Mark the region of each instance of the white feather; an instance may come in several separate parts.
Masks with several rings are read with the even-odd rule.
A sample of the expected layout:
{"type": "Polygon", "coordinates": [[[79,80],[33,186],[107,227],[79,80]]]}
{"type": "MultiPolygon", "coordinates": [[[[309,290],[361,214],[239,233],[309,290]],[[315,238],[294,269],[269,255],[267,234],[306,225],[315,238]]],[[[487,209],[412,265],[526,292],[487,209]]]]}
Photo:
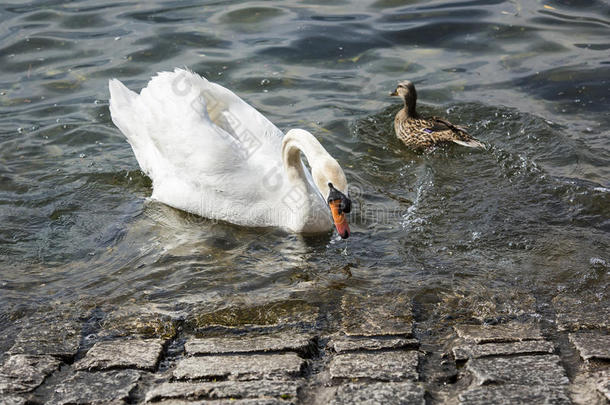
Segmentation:
{"type": "MultiPolygon", "coordinates": [[[[111,118],[130,143],[141,169],[153,180],[152,198],[179,209],[207,217],[247,226],[279,226],[298,232],[323,232],[332,227],[328,206],[309,173],[306,169],[302,179],[296,180],[287,176],[282,157],[283,133],[261,114],[229,90],[187,70],[177,68],[175,72],[159,72],[138,95],[115,79],[109,81],[111,118]]],[[[332,159],[312,135],[305,131],[296,131],[290,136],[297,137],[310,164],[327,156],[332,159]]]]}

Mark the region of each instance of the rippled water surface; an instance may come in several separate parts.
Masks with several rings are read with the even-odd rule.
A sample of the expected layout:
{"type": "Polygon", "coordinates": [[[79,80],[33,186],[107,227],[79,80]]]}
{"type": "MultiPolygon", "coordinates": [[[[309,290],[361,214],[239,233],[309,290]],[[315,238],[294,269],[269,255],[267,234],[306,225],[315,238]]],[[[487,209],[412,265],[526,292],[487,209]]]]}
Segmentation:
{"type": "Polygon", "coordinates": [[[476,297],[494,300],[507,315],[520,313],[522,294],[545,302],[564,293],[588,301],[607,302],[610,216],[610,7],[605,1],[305,1],[262,2],[180,1],[40,1],[31,3],[9,0],[0,5],[0,329],[15,319],[57,306],[114,308],[133,305],[174,313],[194,308],[209,310],[274,303],[304,303],[331,311],[345,294],[404,292],[420,303],[439,305],[444,316],[484,317],[476,297]],[[155,72],[186,66],[234,91],[284,130],[297,126],[310,130],[345,169],[355,206],[351,216],[352,237],[345,242],[330,234],[306,238],[275,229],[249,229],[199,218],[147,200],[152,184],[141,172],[129,144],[109,119],[107,81],[114,76],[138,91],[155,72]],[[485,152],[450,146],[420,155],[407,150],[393,137],[392,120],[400,105],[387,95],[401,79],[410,79],[417,85],[422,113],[448,116],[490,146],[485,152]]]}

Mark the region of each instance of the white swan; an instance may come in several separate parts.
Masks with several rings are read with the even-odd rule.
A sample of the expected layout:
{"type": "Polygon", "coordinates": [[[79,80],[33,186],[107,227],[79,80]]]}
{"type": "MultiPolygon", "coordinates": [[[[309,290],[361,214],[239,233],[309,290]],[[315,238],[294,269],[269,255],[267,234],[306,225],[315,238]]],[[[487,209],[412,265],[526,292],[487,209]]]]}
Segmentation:
{"type": "Polygon", "coordinates": [[[131,91],[115,78],[109,81],[111,119],[127,138],[142,170],[153,180],[152,198],[176,208],[210,218],[245,226],[261,227],[274,226],[302,233],[328,232],[334,223],[341,238],[347,238],[350,232],[345,215],[351,208],[344,171],[309,131],[294,128],[285,135],[260,113],[226,88],[211,82],[188,70],[176,69],[175,71],[158,73],[139,94],[131,91]],[[301,159],[301,151],[305,156],[312,170],[308,171],[301,159]]]}

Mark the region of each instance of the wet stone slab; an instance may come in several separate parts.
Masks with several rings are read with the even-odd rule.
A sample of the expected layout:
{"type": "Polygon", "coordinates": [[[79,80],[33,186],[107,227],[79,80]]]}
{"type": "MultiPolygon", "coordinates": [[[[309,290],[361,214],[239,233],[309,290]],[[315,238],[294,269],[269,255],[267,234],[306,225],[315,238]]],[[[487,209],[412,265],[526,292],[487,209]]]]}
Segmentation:
{"type": "Polygon", "coordinates": [[[404,335],[408,337],[412,336],[413,323],[411,299],[403,295],[363,296],[347,295],[342,298],[342,323],[344,334],[352,336],[370,336],[393,335],[404,335]]]}
{"type": "Polygon", "coordinates": [[[569,384],[565,371],[560,363],[560,358],[556,355],[535,355],[533,356],[522,356],[498,358],[483,358],[470,360],[467,364],[467,369],[471,371],[474,378],[475,383],[479,385],[490,384],[510,384],[533,385],[537,384],[559,386],[569,384]]]}
{"type": "Polygon", "coordinates": [[[23,328],[9,352],[11,354],[48,355],[54,356],[69,361],[76,355],[79,347],[81,327],[80,324],[72,320],[53,320],[45,321],[37,319],[29,322],[23,328]]]}
{"type": "Polygon", "coordinates": [[[372,404],[383,404],[412,405],[419,404],[424,405],[425,401],[424,397],[425,391],[419,384],[408,381],[406,382],[364,383],[360,384],[355,383],[351,383],[339,386],[330,402],[331,405],[372,404]]]}
{"type": "Polygon", "coordinates": [[[584,300],[572,297],[562,296],[556,296],[552,301],[556,314],[556,320],[558,329],[562,331],[576,331],[586,329],[602,329],[610,332],[610,307],[604,301],[584,300]]]}
{"type": "Polygon", "coordinates": [[[610,369],[600,372],[597,378],[596,385],[597,390],[604,396],[605,396],[606,400],[610,402],[610,369]]]}
{"type": "Polygon", "coordinates": [[[293,353],[285,353],[285,354],[251,355],[209,356],[186,358],[180,361],[172,374],[178,380],[195,379],[229,378],[237,380],[270,379],[274,380],[281,379],[288,379],[300,376],[306,362],[293,353]]]}
{"type": "Polygon", "coordinates": [[[48,404],[84,404],[117,403],[128,399],[131,393],[136,387],[137,383],[140,378],[140,372],[135,370],[122,370],[118,371],[94,372],[86,372],[80,371],[58,385],[52,394],[48,404]]]}
{"type": "Polygon", "coordinates": [[[129,403],[123,400],[110,400],[112,401],[94,402],[93,405],[126,405],[129,403]]]}
{"type": "Polygon", "coordinates": [[[210,354],[233,353],[264,352],[269,351],[293,351],[305,354],[313,343],[311,335],[307,335],[294,333],[283,333],[267,336],[220,337],[216,337],[197,339],[189,339],[185,345],[185,350],[187,354],[210,354]]]}
{"type": "Polygon", "coordinates": [[[376,380],[387,381],[417,380],[418,376],[417,371],[418,361],[419,357],[417,351],[395,351],[391,352],[369,353],[350,353],[337,355],[331,360],[330,367],[330,374],[332,379],[344,379],[367,378],[376,380]]]}
{"type": "Polygon", "coordinates": [[[288,400],[297,398],[297,391],[300,385],[295,382],[261,380],[259,381],[247,381],[239,382],[235,381],[205,382],[198,383],[192,382],[176,382],[166,383],[153,387],[146,395],[146,402],[170,399],[246,399],[250,398],[261,399],[277,399],[288,400]]]}
{"type": "Polygon", "coordinates": [[[217,400],[190,401],[186,400],[167,400],[159,402],[155,402],[155,405],[288,405],[294,403],[288,399],[288,401],[279,399],[264,398],[262,399],[239,399],[217,400]]]}
{"type": "Polygon", "coordinates": [[[25,397],[13,395],[3,395],[0,399],[0,404],[5,405],[23,405],[27,404],[27,400],[25,397]]]}
{"type": "Polygon", "coordinates": [[[42,384],[46,377],[58,369],[61,363],[59,360],[51,356],[43,356],[18,354],[12,355],[6,358],[0,370],[0,395],[30,392],[42,384]]]}
{"type": "Polygon", "coordinates": [[[153,371],[155,369],[163,350],[163,341],[155,339],[153,340],[135,340],[98,342],[91,348],[85,357],[75,365],[75,369],[80,370],[102,370],[116,368],[134,368],[153,371]]]}
{"type": "Polygon", "coordinates": [[[384,349],[417,348],[419,343],[416,339],[399,337],[385,338],[368,338],[364,337],[360,338],[356,337],[336,336],[329,342],[329,346],[337,353],[342,353],[352,351],[372,351],[384,349]]]}
{"type": "Polygon", "coordinates": [[[595,359],[609,361],[610,359],[610,335],[603,335],[600,333],[591,332],[589,333],[573,333],[569,335],[569,339],[574,345],[578,351],[583,360],[595,359]]]}
{"type": "Polygon", "coordinates": [[[520,341],[522,342],[504,343],[491,343],[476,345],[470,345],[458,346],[453,348],[453,352],[455,360],[466,360],[470,358],[477,358],[493,356],[498,356],[522,354],[549,354],[553,353],[555,349],[553,343],[546,341],[520,341]]]}
{"type": "Polygon", "coordinates": [[[571,405],[572,403],[563,387],[551,387],[543,385],[516,385],[509,384],[505,385],[491,385],[473,388],[459,395],[459,403],[466,405],[487,405],[491,404],[498,405],[521,405],[542,404],[565,405],[571,405]]]}
{"type": "Polygon", "coordinates": [[[543,340],[538,324],[532,323],[521,323],[513,322],[513,323],[494,325],[461,325],[453,326],[459,337],[467,341],[479,344],[486,343],[491,343],[512,342],[530,340],[543,340]]]}

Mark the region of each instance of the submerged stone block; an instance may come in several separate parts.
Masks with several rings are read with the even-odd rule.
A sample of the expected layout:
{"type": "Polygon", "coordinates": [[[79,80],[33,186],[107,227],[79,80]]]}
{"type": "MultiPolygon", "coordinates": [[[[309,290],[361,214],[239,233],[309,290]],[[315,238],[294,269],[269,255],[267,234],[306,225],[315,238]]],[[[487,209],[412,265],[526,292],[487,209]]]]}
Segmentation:
{"type": "Polygon", "coordinates": [[[180,361],[173,373],[174,377],[179,380],[190,379],[197,379],[226,378],[238,380],[269,379],[288,379],[300,376],[302,368],[307,364],[293,352],[284,354],[256,355],[205,356],[185,358],[180,361]]]}
{"type": "Polygon", "coordinates": [[[467,362],[467,369],[471,371],[474,377],[475,383],[479,385],[490,384],[510,384],[533,385],[537,384],[551,386],[549,385],[559,386],[568,384],[568,380],[565,371],[561,365],[559,356],[554,355],[536,355],[532,356],[523,356],[473,359],[467,362]]]}
{"type": "Polygon", "coordinates": [[[521,323],[513,322],[511,323],[495,325],[456,325],[454,328],[459,336],[465,340],[473,342],[478,344],[485,343],[515,342],[529,340],[543,340],[538,324],[532,323],[521,323]]]}
{"type": "Polygon", "coordinates": [[[99,336],[104,337],[138,337],[146,339],[155,339],[166,340],[174,338],[177,333],[178,320],[170,315],[157,313],[145,307],[130,306],[110,313],[104,318],[99,336]]]}
{"type": "Polygon", "coordinates": [[[293,333],[281,333],[273,335],[229,337],[214,337],[198,339],[189,339],[185,345],[185,351],[189,354],[209,354],[232,353],[263,352],[268,351],[293,351],[302,353],[307,352],[312,342],[312,336],[308,335],[293,333]]]}
{"type": "Polygon", "coordinates": [[[606,361],[610,360],[610,335],[604,335],[600,333],[591,332],[589,333],[573,333],[569,335],[570,341],[574,344],[580,355],[584,360],[597,359],[606,361]]]}
{"type": "Polygon", "coordinates": [[[43,356],[16,354],[7,357],[4,363],[0,369],[0,394],[19,393],[30,392],[42,384],[46,377],[59,368],[61,362],[53,356],[43,356]]]}
{"type": "Polygon", "coordinates": [[[352,351],[372,351],[384,349],[415,348],[420,344],[416,339],[399,337],[383,338],[362,338],[352,337],[339,336],[331,338],[330,347],[337,353],[342,353],[352,351]]]}
{"type": "Polygon", "coordinates": [[[318,316],[318,308],[302,300],[287,300],[255,305],[233,306],[210,312],[205,312],[197,311],[197,315],[187,318],[186,323],[187,328],[197,330],[213,327],[224,327],[233,330],[241,330],[253,327],[275,327],[293,325],[293,326],[314,323],[318,316]]]}
{"type": "Polygon", "coordinates": [[[470,358],[477,358],[495,356],[523,354],[549,354],[553,353],[555,349],[553,343],[546,341],[519,341],[521,342],[501,343],[489,343],[477,345],[464,345],[453,348],[453,353],[456,360],[466,360],[470,358]]]}
{"type": "Polygon", "coordinates": [[[402,295],[359,296],[351,295],[347,295],[343,297],[341,306],[343,331],[348,335],[355,336],[398,335],[411,336],[413,327],[412,307],[409,297],[402,295]]]}
{"type": "Polygon", "coordinates": [[[155,369],[163,350],[163,341],[156,340],[135,340],[98,342],[91,348],[85,357],[74,366],[78,370],[102,370],[116,368],[134,368],[153,371],[155,369]]]}
{"type": "Polygon", "coordinates": [[[562,295],[554,297],[552,302],[555,309],[557,326],[560,331],[575,331],[587,329],[599,329],[610,330],[610,308],[604,300],[586,299],[582,299],[562,295]]]}
{"type": "Polygon", "coordinates": [[[418,376],[417,371],[418,361],[419,357],[417,352],[413,351],[395,351],[391,352],[371,353],[350,353],[337,355],[331,360],[330,367],[330,374],[332,379],[345,379],[366,378],[384,381],[417,380],[418,376]]]}
{"type": "Polygon", "coordinates": [[[135,370],[121,370],[119,371],[93,372],[86,372],[80,371],[58,385],[52,394],[48,403],[61,405],[68,404],[95,404],[122,401],[127,400],[132,392],[135,388],[140,377],[140,372],[135,370]]]}
{"type": "Polygon", "coordinates": [[[21,326],[19,322],[11,322],[13,323],[3,325],[0,329],[0,363],[2,360],[4,354],[8,352],[15,342],[15,340],[19,334],[21,330],[21,326]]]}
{"type": "Polygon", "coordinates": [[[424,405],[425,401],[424,397],[425,391],[421,385],[408,381],[406,382],[363,383],[362,384],[352,383],[339,386],[330,402],[331,405],[371,404],[379,404],[414,405],[419,404],[424,405]]]}

